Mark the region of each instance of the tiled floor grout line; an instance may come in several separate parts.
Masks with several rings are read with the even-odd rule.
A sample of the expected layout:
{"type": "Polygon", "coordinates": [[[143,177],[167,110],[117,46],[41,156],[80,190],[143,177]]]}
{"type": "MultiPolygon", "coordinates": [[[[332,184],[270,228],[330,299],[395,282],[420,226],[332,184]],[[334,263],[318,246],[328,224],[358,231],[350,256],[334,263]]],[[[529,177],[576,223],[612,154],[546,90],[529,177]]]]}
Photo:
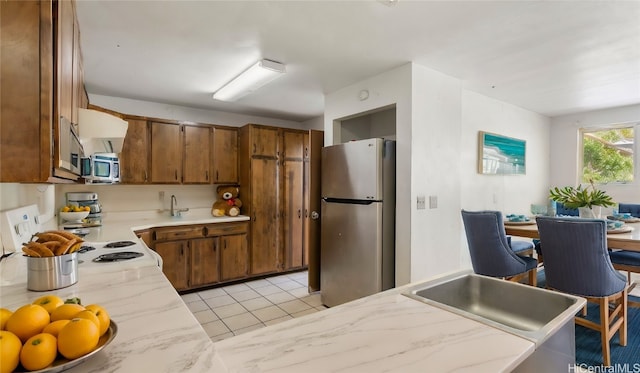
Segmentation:
{"type": "Polygon", "coordinates": [[[254,280],[189,294],[182,297],[188,305],[200,301],[204,305],[199,305],[191,311],[194,315],[199,312],[210,312],[215,319],[201,322],[207,333],[217,333],[209,336],[213,340],[218,340],[293,318],[325,309],[319,302],[319,293],[308,293],[307,271],[254,280]],[[214,298],[227,297],[229,299],[219,299],[221,306],[215,307],[210,303],[215,303],[214,298]],[[257,301],[256,309],[249,309],[246,302],[257,301]],[[234,322],[239,322],[234,330],[229,322],[233,317],[237,317],[234,322]],[[237,294],[250,291],[254,293],[241,295],[237,294]],[[203,293],[213,291],[205,298],[203,293]],[[239,321],[247,315],[249,320],[239,321]],[[246,321],[253,324],[241,326],[246,321]],[[222,308],[233,306],[223,312],[222,308]],[[225,316],[226,311],[234,312],[225,316]],[[209,325],[218,322],[219,326],[209,325]],[[208,324],[213,330],[207,329],[208,324]],[[278,297],[283,300],[278,302],[278,297]],[[224,331],[219,327],[224,326],[224,331]],[[245,296],[252,296],[246,299],[245,296]]]}

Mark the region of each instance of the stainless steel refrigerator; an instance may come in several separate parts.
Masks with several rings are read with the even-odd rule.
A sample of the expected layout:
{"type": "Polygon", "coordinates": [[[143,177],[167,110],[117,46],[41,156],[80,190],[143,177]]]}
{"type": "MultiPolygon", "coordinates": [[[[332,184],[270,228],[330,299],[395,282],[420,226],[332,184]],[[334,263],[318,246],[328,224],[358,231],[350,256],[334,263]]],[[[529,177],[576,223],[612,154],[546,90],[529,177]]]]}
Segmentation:
{"type": "Polygon", "coordinates": [[[322,151],[321,222],[321,271],[320,285],[322,303],[331,307],[394,287],[395,277],[395,141],[373,138],[324,147],[322,151]]]}

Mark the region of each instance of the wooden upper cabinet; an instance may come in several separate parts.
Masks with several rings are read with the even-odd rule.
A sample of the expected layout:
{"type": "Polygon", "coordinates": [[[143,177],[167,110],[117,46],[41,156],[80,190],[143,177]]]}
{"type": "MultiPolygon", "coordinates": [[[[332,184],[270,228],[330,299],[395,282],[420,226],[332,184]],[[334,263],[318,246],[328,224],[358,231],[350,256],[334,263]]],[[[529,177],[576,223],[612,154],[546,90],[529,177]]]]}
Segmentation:
{"type": "Polygon", "coordinates": [[[216,127],[213,130],[213,154],[212,158],[213,166],[213,184],[228,183],[238,183],[238,133],[237,129],[231,129],[216,127]]]}
{"type": "Polygon", "coordinates": [[[211,127],[183,125],[184,160],[183,167],[183,183],[205,184],[211,182],[211,127]]]}
{"type": "Polygon", "coordinates": [[[70,123],[78,123],[74,115],[78,106],[87,103],[79,97],[74,102],[74,74],[76,84],[82,84],[82,71],[79,67],[74,73],[74,61],[81,66],[81,52],[74,50],[79,47],[79,30],[75,16],[74,1],[44,1],[0,1],[0,42],[2,49],[0,56],[0,91],[2,95],[0,103],[0,156],[2,166],[0,170],[0,182],[67,182],[78,179],[78,175],[61,167],[60,147],[61,139],[59,135],[60,116],[70,123]]]}
{"type": "Polygon", "coordinates": [[[261,156],[278,158],[279,154],[279,128],[255,126],[250,127],[251,133],[251,142],[249,151],[251,156],[261,156]]]}
{"type": "Polygon", "coordinates": [[[303,159],[304,155],[305,143],[304,141],[306,132],[289,130],[283,130],[283,158],[288,159],[303,159]]]}
{"type": "Polygon", "coordinates": [[[177,125],[155,122],[151,122],[151,183],[164,183],[169,184],[181,182],[182,174],[182,147],[181,126],[177,125]]]}
{"type": "Polygon", "coordinates": [[[128,129],[124,141],[122,150],[120,154],[121,180],[122,183],[136,184],[147,183],[149,180],[149,168],[148,164],[150,147],[147,121],[138,119],[125,119],[128,123],[128,129]]]}
{"type": "Polygon", "coordinates": [[[75,22],[74,3],[70,1],[58,1],[58,18],[57,22],[58,30],[57,41],[58,43],[56,57],[57,55],[58,97],[58,118],[63,117],[75,124],[78,121],[73,122],[73,68],[74,46],[74,28],[75,22]]]}

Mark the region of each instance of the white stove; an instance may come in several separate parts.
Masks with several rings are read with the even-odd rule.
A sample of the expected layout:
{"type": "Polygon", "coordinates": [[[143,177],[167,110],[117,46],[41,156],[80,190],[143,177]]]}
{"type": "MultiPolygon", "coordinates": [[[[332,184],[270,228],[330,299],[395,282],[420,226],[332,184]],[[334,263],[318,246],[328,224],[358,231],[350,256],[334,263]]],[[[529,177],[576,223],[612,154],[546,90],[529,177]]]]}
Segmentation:
{"type": "MultiPolygon", "coordinates": [[[[162,258],[156,253],[145,246],[136,238],[132,241],[127,240],[104,242],[84,242],[78,253],[78,270],[81,278],[83,272],[90,273],[102,273],[152,266],[162,267],[162,258]]],[[[19,281],[24,266],[24,278],[26,282],[26,260],[22,253],[23,242],[28,242],[35,233],[46,231],[38,221],[39,213],[36,205],[0,212],[0,224],[3,250],[2,254],[3,258],[0,265],[3,271],[2,278],[6,274],[13,273],[12,280],[4,278],[2,282],[10,282],[19,281]]]]}

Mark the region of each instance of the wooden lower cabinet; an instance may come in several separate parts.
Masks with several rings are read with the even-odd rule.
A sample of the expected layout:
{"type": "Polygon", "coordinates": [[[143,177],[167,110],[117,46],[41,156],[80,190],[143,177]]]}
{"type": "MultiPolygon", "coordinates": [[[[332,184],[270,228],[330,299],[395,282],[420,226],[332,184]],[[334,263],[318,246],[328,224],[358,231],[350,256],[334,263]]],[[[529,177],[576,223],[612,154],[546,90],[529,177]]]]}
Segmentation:
{"type": "Polygon", "coordinates": [[[189,272],[189,251],[187,246],[188,240],[179,240],[181,241],[160,242],[156,242],[154,246],[155,250],[163,259],[163,272],[176,290],[185,290],[189,288],[188,280],[189,272]]]}
{"type": "Polygon", "coordinates": [[[181,291],[195,289],[248,277],[249,260],[247,240],[248,222],[234,222],[203,225],[189,225],[155,228],[153,235],[155,239],[152,248],[163,258],[163,271],[176,290],[181,291]]]}
{"type": "Polygon", "coordinates": [[[219,270],[219,264],[220,262],[218,252],[219,238],[206,238],[189,240],[190,252],[190,276],[189,287],[197,287],[216,283],[220,281],[219,270]]]}

